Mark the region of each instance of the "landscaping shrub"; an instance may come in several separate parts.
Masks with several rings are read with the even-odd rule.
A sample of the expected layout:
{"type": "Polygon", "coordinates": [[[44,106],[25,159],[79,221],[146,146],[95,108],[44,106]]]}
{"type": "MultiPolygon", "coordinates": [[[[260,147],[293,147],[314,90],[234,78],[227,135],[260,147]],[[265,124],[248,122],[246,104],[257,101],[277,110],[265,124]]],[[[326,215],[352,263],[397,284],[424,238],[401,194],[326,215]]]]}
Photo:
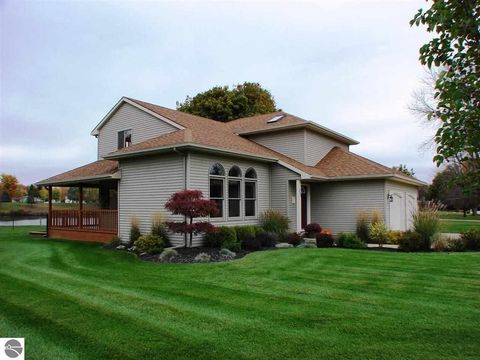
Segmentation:
{"type": "Polygon", "coordinates": [[[461,238],[465,246],[465,249],[470,250],[477,251],[475,250],[480,250],[480,229],[471,229],[461,233],[461,238]]]}
{"type": "Polygon", "coordinates": [[[261,233],[265,233],[266,232],[261,226],[257,225],[252,225],[255,231],[255,236],[261,233]]]}
{"type": "Polygon", "coordinates": [[[436,206],[426,206],[421,210],[417,211],[413,216],[413,230],[422,236],[424,243],[424,249],[430,249],[431,239],[434,234],[438,232],[440,224],[439,218],[436,206]]]}
{"type": "Polygon", "coordinates": [[[332,247],[334,243],[334,239],[331,233],[324,231],[318,234],[317,233],[316,239],[317,247],[320,248],[332,247]]]}
{"type": "Polygon", "coordinates": [[[318,234],[322,231],[322,227],[317,223],[310,223],[305,226],[305,236],[309,238],[315,238],[317,234],[318,234]]]}
{"type": "Polygon", "coordinates": [[[175,249],[171,248],[167,248],[163,250],[163,252],[159,255],[158,259],[163,262],[170,262],[172,259],[178,255],[178,253],[175,249]]]}
{"type": "Polygon", "coordinates": [[[235,229],[238,241],[243,242],[244,238],[247,237],[255,237],[256,233],[256,231],[255,226],[251,225],[245,225],[241,226],[235,226],[235,229]]]}
{"type": "Polygon", "coordinates": [[[263,248],[264,247],[273,247],[279,240],[279,238],[277,234],[269,232],[261,232],[256,235],[256,237],[260,242],[263,248]]]}
{"type": "Polygon", "coordinates": [[[362,241],[366,244],[369,240],[369,231],[370,217],[368,213],[368,212],[362,210],[357,213],[356,226],[356,234],[360,239],[362,241]]]}
{"type": "Polygon", "coordinates": [[[152,219],[151,234],[159,237],[163,239],[165,247],[170,247],[171,245],[170,239],[168,234],[168,230],[167,226],[163,217],[160,213],[156,213],[152,215],[152,219]]]}
{"type": "Polygon", "coordinates": [[[379,247],[382,247],[385,242],[386,243],[388,230],[383,222],[372,222],[369,226],[369,237],[371,242],[379,244],[379,247]]]}
{"type": "Polygon", "coordinates": [[[220,235],[220,229],[216,227],[206,232],[204,239],[205,241],[205,245],[208,247],[216,248],[220,248],[221,247],[223,242],[223,238],[220,235]]]}
{"type": "Polygon", "coordinates": [[[366,245],[356,234],[352,233],[339,233],[335,241],[337,247],[347,248],[358,249],[364,248],[367,246],[366,245]]]}
{"type": "Polygon", "coordinates": [[[262,246],[260,240],[259,240],[254,236],[249,235],[245,235],[241,243],[241,247],[246,250],[251,251],[256,251],[260,250],[262,246]]]}
{"type": "Polygon", "coordinates": [[[260,220],[262,228],[267,232],[277,233],[278,234],[282,234],[288,231],[289,227],[289,221],[288,217],[275,210],[270,209],[264,211],[260,216],[260,220]]]}
{"type": "Polygon", "coordinates": [[[142,253],[152,254],[156,254],[162,252],[164,245],[163,241],[160,237],[153,235],[143,235],[138,238],[134,243],[137,252],[142,253]]]}
{"type": "Polygon", "coordinates": [[[302,238],[298,233],[294,232],[287,234],[285,241],[286,239],[286,242],[294,246],[297,246],[301,244],[302,242],[302,238]]]}
{"type": "Polygon", "coordinates": [[[404,232],[402,231],[395,230],[391,230],[387,232],[387,238],[386,243],[389,244],[398,245],[399,242],[404,232]]]}
{"type": "Polygon", "coordinates": [[[235,228],[233,227],[223,226],[218,228],[219,236],[222,242],[222,243],[221,247],[226,248],[232,251],[239,251],[241,247],[241,243],[238,241],[235,228]]]}
{"type": "Polygon", "coordinates": [[[399,242],[399,250],[410,252],[426,250],[430,250],[430,241],[425,241],[424,236],[414,231],[408,230],[410,231],[405,232],[399,242]]]}
{"type": "Polygon", "coordinates": [[[132,216],[131,220],[130,239],[130,244],[131,246],[134,245],[135,241],[141,236],[140,227],[140,222],[137,216],[132,216]]]}
{"type": "Polygon", "coordinates": [[[448,241],[447,249],[448,251],[457,252],[462,252],[466,250],[465,242],[464,242],[462,238],[453,238],[448,241]]]}

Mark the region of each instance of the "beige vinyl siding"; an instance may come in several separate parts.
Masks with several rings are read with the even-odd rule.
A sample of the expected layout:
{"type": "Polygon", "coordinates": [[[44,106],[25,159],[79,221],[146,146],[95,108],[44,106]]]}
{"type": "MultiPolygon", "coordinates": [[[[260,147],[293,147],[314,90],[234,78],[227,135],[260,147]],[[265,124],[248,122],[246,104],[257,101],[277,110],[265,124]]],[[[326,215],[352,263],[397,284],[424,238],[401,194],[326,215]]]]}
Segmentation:
{"type": "MultiPolygon", "coordinates": [[[[164,206],[167,200],[173,193],[184,189],[184,161],[183,157],[179,155],[168,154],[125,160],[121,160],[120,165],[122,177],[119,183],[119,235],[123,241],[129,241],[129,236],[131,219],[133,215],[138,216],[142,235],[150,232],[152,215],[156,212],[163,213],[169,220],[183,220],[182,216],[174,216],[168,213],[164,206]]],[[[177,234],[171,236],[173,245],[183,245],[183,236],[177,234]]]]}
{"type": "Polygon", "coordinates": [[[298,161],[304,163],[305,161],[305,129],[300,130],[282,131],[249,136],[249,139],[298,161]]]}
{"type": "MultiPolygon", "coordinates": [[[[210,218],[210,222],[216,226],[222,226],[227,225],[229,226],[251,224],[259,224],[259,214],[270,207],[270,164],[268,163],[251,161],[243,159],[238,159],[231,157],[226,157],[203,153],[191,153],[189,163],[189,189],[201,190],[206,198],[209,198],[209,169],[211,165],[217,162],[223,166],[227,175],[229,170],[232,166],[237,165],[241,170],[243,179],[247,169],[251,167],[254,168],[257,174],[257,209],[255,217],[244,217],[244,206],[243,202],[244,196],[244,184],[242,179],[241,190],[242,197],[241,206],[241,216],[238,218],[228,218],[227,191],[227,180],[225,180],[224,191],[224,215],[223,219],[215,218],[210,218]]],[[[198,246],[202,244],[202,237],[195,237],[194,242],[194,246],[198,246]]]]}
{"type": "Polygon", "coordinates": [[[271,197],[271,208],[287,216],[290,220],[290,229],[294,232],[296,229],[296,203],[292,203],[292,197],[295,197],[296,193],[296,189],[295,180],[301,178],[298,174],[275,163],[271,168],[271,187],[270,191],[271,197]]]}
{"type": "Polygon", "coordinates": [[[313,132],[309,130],[306,130],[305,145],[306,148],[305,153],[305,164],[311,166],[316,165],[333,147],[337,146],[343,149],[348,151],[349,148],[348,145],[342,143],[323,135],[313,132]]]}
{"type": "Polygon", "coordinates": [[[336,235],[340,232],[355,232],[356,228],[356,216],[359,210],[364,210],[371,211],[377,208],[384,216],[385,210],[385,180],[366,180],[362,181],[336,182],[311,184],[311,221],[318,223],[324,228],[332,230],[336,235]]]}
{"type": "MultiPolygon", "coordinates": [[[[403,209],[400,215],[399,213],[400,219],[396,219],[401,223],[399,230],[406,230],[412,228],[412,216],[418,207],[418,187],[403,183],[391,181],[386,181],[385,192],[385,200],[388,194],[394,195],[394,202],[399,200],[403,202],[403,209]]],[[[391,228],[393,224],[391,224],[392,220],[390,216],[391,207],[395,205],[387,201],[385,211],[386,215],[385,217],[387,226],[391,228]]]]}
{"type": "Polygon", "coordinates": [[[129,104],[124,103],[119,108],[99,131],[98,140],[98,158],[100,159],[107,154],[118,149],[118,132],[123,130],[132,129],[132,144],[136,144],[155,137],[178,130],[175,127],[129,104]]]}

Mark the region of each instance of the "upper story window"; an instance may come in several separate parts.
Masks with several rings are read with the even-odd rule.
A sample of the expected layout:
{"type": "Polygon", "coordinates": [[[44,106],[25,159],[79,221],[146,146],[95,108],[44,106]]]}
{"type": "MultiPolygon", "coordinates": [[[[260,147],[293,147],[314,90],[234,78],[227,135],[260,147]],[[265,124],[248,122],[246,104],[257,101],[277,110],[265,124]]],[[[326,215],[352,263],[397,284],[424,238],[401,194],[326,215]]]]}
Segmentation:
{"type": "Polygon", "coordinates": [[[125,130],[118,132],[118,149],[120,149],[125,148],[130,146],[132,142],[132,130],[130,129],[126,130],[125,130]]]}

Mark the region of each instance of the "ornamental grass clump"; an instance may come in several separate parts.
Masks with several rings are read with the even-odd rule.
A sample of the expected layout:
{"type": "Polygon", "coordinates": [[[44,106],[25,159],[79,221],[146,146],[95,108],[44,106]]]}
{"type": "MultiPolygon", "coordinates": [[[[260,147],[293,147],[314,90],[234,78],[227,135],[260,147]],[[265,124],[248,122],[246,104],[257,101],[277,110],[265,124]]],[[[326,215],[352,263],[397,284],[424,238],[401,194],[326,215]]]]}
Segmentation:
{"type": "Polygon", "coordinates": [[[151,234],[159,237],[163,239],[166,248],[171,246],[170,239],[168,233],[168,229],[164,218],[162,214],[160,213],[155,213],[152,215],[152,219],[151,234]]]}
{"type": "Polygon", "coordinates": [[[357,213],[356,222],[356,234],[360,239],[362,242],[367,243],[369,239],[369,225],[371,221],[370,219],[370,215],[367,211],[363,210],[361,210],[357,213]]]}
{"type": "Polygon", "coordinates": [[[278,234],[283,234],[288,231],[289,227],[289,221],[288,217],[284,215],[277,211],[269,209],[263,212],[260,216],[260,220],[262,228],[267,232],[277,233],[278,234]]]}
{"type": "Polygon", "coordinates": [[[432,236],[438,232],[440,227],[440,224],[438,212],[440,206],[434,203],[430,203],[419,210],[413,214],[413,230],[422,236],[424,244],[423,245],[423,250],[430,250],[431,240],[432,236]]]}

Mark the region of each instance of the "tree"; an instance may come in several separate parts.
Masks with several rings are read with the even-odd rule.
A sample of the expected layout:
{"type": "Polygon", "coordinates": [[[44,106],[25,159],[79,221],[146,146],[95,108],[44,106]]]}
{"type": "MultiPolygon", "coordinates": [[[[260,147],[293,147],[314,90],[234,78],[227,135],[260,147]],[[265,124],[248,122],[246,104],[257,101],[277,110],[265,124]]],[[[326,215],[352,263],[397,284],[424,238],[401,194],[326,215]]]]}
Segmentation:
{"type": "Polygon", "coordinates": [[[460,173],[461,178],[469,177],[468,183],[473,181],[480,185],[480,31],[480,3],[476,0],[438,0],[433,2],[430,8],[426,10],[420,9],[410,22],[411,26],[425,25],[428,32],[435,33],[432,39],[420,48],[420,61],[430,69],[439,68],[441,70],[435,82],[434,98],[436,102],[434,107],[427,115],[428,119],[433,119],[439,122],[439,127],[435,134],[436,154],[433,160],[439,166],[455,159],[460,166],[467,170],[460,173]]]}
{"type": "Polygon", "coordinates": [[[48,190],[45,188],[43,187],[38,190],[39,194],[39,196],[42,200],[43,202],[48,201],[48,190]]]}
{"type": "Polygon", "coordinates": [[[30,204],[34,204],[35,202],[35,198],[38,198],[39,196],[39,191],[37,187],[32,184],[31,184],[28,189],[27,196],[27,202],[30,204]]]}
{"type": "MultiPolygon", "coordinates": [[[[172,195],[165,205],[165,208],[169,210],[176,215],[182,215],[185,217],[185,221],[181,222],[167,222],[167,225],[173,233],[174,232],[189,235],[189,245],[191,248],[192,244],[193,234],[197,234],[205,232],[213,228],[213,226],[208,222],[193,222],[194,218],[210,216],[219,212],[215,202],[211,200],[204,199],[202,191],[196,190],[183,190],[172,195]]],[[[187,240],[185,237],[185,247],[187,247],[187,240]]]]}
{"type": "Polygon", "coordinates": [[[17,195],[16,191],[19,184],[17,178],[13,175],[3,173],[3,174],[0,175],[0,181],[2,185],[2,188],[7,191],[10,199],[14,199],[17,195]]]}
{"type": "Polygon", "coordinates": [[[183,103],[177,101],[177,110],[219,121],[224,122],[240,118],[278,111],[273,97],[269,91],[262,88],[259,83],[244,82],[246,83],[236,85],[231,89],[227,86],[216,86],[204,92],[202,92],[193,97],[188,96],[183,103]]]}
{"type": "Polygon", "coordinates": [[[414,168],[408,169],[406,165],[402,164],[400,164],[399,167],[393,167],[393,169],[402,173],[408,176],[413,176],[415,173],[413,169],[414,168]]]}
{"type": "Polygon", "coordinates": [[[467,210],[471,209],[474,215],[480,203],[480,188],[471,182],[465,182],[470,179],[467,177],[463,177],[461,182],[458,181],[462,168],[457,163],[451,163],[442,171],[437,173],[428,189],[427,196],[428,200],[436,200],[441,202],[450,208],[458,210],[463,210],[465,217],[467,210]]]}
{"type": "Polygon", "coordinates": [[[79,201],[79,188],[77,187],[69,187],[66,195],[69,200],[74,201],[79,201]]]}

